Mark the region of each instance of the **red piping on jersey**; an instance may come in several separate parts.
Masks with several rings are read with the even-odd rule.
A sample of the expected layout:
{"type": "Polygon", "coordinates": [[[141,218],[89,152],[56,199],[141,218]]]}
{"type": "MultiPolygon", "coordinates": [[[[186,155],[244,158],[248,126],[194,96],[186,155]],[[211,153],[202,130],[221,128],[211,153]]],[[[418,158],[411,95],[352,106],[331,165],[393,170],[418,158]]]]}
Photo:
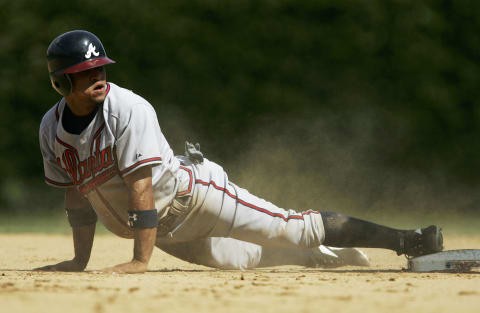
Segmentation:
{"type": "Polygon", "coordinates": [[[105,124],[104,122],[96,132],[93,137],[94,139],[98,136],[105,126],[105,124]]]}
{"type": "Polygon", "coordinates": [[[158,161],[162,161],[162,158],[160,157],[153,157],[155,158],[151,158],[140,161],[125,169],[120,172],[121,176],[122,175],[128,172],[132,169],[142,164],[150,162],[158,161]]]}
{"type": "Polygon", "coordinates": [[[117,170],[115,166],[112,166],[97,176],[93,178],[88,182],[79,187],[78,190],[83,194],[87,194],[93,189],[104,183],[112,178],[117,174],[117,170]]]}
{"type": "Polygon", "coordinates": [[[291,219],[296,219],[303,220],[303,215],[308,215],[312,213],[318,214],[318,211],[309,210],[301,213],[301,215],[290,215],[286,217],[280,213],[272,212],[264,208],[261,208],[245,201],[240,199],[235,195],[232,194],[225,188],[217,186],[214,181],[206,182],[196,178],[195,183],[200,184],[206,186],[212,185],[214,188],[223,192],[230,197],[243,205],[265,214],[269,215],[273,217],[277,217],[281,218],[286,222],[291,219]]]}
{"type": "Polygon", "coordinates": [[[75,152],[76,155],[79,159],[79,155],[78,152],[76,148],[64,142],[60,139],[58,138],[60,137],[56,136],[56,140],[61,144],[67,148],[75,152]]]}
{"type": "Polygon", "coordinates": [[[180,169],[186,170],[189,175],[190,176],[188,189],[184,191],[177,193],[177,196],[182,196],[190,193],[192,189],[193,180],[192,171],[189,169],[183,166],[180,166],[180,169]]]}
{"type": "Polygon", "coordinates": [[[105,128],[105,123],[103,123],[95,133],[92,140],[90,150],[90,155],[93,155],[93,146],[96,139],[96,137],[98,137],[103,129],[105,128]]]}
{"type": "Polygon", "coordinates": [[[50,184],[63,187],[67,187],[74,186],[74,184],[72,183],[62,183],[54,181],[46,177],[45,176],[45,181],[50,184]]]}

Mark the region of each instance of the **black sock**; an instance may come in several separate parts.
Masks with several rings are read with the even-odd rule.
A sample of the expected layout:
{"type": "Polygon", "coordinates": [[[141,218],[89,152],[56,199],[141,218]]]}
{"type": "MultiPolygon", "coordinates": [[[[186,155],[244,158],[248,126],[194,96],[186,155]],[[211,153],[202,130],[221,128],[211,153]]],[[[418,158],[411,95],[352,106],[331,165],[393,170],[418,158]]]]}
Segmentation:
{"type": "Polygon", "coordinates": [[[379,248],[391,249],[397,251],[401,248],[400,237],[407,231],[395,229],[381,225],[348,216],[340,213],[332,212],[321,212],[325,231],[325,239],[323,244],[327,246],[340,247],[356,247],[379,248]]]}

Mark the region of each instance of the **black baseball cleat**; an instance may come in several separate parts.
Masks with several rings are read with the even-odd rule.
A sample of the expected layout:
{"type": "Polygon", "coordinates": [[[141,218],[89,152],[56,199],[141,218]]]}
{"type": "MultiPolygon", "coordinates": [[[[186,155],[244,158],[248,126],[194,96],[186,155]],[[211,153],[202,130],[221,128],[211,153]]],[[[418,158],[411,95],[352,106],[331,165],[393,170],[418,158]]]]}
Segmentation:
{"type": "Polygon", "coordinates": [[[397,252],[398,255],[405,254],[408,258],[415,257],[443,251],[443,238],[441,228],[434,225],[432,225],[425,228],[418,229],[414,231],[413,230],[403,233],[400,239],[400,248],[397,252]]]}

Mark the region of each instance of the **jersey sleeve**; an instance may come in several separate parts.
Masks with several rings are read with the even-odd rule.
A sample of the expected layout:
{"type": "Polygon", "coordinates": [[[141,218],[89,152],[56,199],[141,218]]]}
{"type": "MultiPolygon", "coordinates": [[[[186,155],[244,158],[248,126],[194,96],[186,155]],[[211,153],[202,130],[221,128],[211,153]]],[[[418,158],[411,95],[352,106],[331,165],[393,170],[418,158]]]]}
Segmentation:
{"type": "Polygon", "coordinates": [[[39,137],[40,143],[40,148],[43,159],[44,170],[45,176],[45,182],[51,186],[63,188],[70,187],[74,186],[72,179],[68,175],[61,167],[57,162],[55,154],[50,145],[49,136],[44,132],[43,123],[40,129],[39,137]]]}
{"type": "Polygon", "coordinates": [[[139,103],[126,109],[120,118],[119,124],[117,128],[116,153],[119,170],[121,175],[124,176],[145,165],[157,165],[162,163],[162,143],[163,137],[161,133],[156,114],[153,108],[149,103],[139,103]]]}

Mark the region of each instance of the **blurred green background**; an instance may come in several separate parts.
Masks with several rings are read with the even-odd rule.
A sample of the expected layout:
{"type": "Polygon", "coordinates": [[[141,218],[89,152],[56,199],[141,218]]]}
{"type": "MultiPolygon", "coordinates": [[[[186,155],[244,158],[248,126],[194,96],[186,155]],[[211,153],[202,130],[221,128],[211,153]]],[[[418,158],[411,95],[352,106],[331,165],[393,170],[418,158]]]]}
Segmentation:
{"type": "Polygon", "coordinates": [[[415,220],[438,216],[449,217],[475,216],[479,212],[480,196],[478,192],[480,163],[479,119],[480,1],[343,1],[323,0],[243,1],[208,0],[196,1],[71,0],[67,1],[0,0],[0,150],[0,204],[3,224],[10,223],[12,216],[27,214],[62,214],[62,192],[45,185],[38,141],[38,127],[44,113],[60,99],[50,85],[45,58],[47,46],[58,34],[75,29],[87,29],[101,38],[109,56],[118,63],[107,67],[108,80],[142,95],[155,107],[162,129],[176,154],[183,153],[183,140],[199,141],[206,156],[224,166],[233,182],[281,206],[300,210],[304,208],[336,210],[364,217],[387,218],[397,213],[415,220]]]}

